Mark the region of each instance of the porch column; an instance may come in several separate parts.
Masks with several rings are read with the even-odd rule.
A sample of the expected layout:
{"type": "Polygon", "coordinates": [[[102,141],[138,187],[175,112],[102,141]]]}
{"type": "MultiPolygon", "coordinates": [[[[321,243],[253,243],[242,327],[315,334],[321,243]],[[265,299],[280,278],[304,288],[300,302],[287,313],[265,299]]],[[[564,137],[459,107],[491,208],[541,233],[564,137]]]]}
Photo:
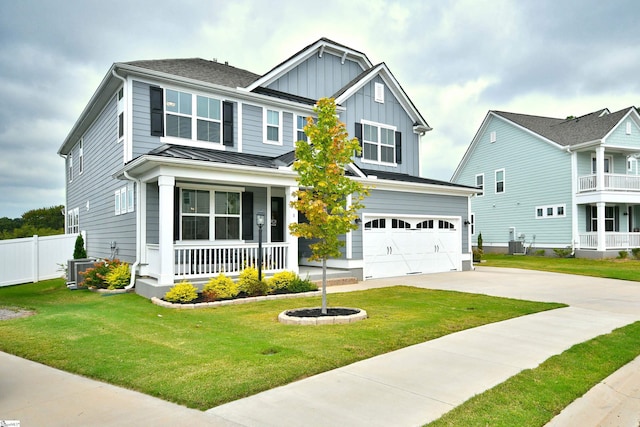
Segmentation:
{"type": "Polygon", "coordinates": [[[170,176],[160,176],[158,179],[159,195],[159,254],[160,268],[158,281],[158,285],[173,285],[174,275],[174,253],[173,242],[174,232],[173,228],[174,220],[174,194],[175,178],[170,176]]]}
{"type": "Polygon", "coordinates": [[[605,150],[604,146],[598,146],[596,149],[596,191],[603,191],[605,188],[605,178],[604,173],[605,175],[604,161],[605,155],[604,157],[605,150]]]}
{"type": "Polygon", "coordinates": [[[599,202],[595,205],[597,205],[597,251],[605,251],[606,249],[605,219],[605,210],[606,202],[599,202]]]}
{"type": "Polygon", "coordinates": [[[289,224],[298,222],[298,211],[290,206],[290,202],[293,200],[293,192],[297,191],[299,187],[285,187],[285,204],[284,209],[286,213],[285,216],[285,230],[286,242],[288,243],[287,264],[287,269],[299,274],[298,255],[298,238],[292,235],[289,231],[289,224]]]}

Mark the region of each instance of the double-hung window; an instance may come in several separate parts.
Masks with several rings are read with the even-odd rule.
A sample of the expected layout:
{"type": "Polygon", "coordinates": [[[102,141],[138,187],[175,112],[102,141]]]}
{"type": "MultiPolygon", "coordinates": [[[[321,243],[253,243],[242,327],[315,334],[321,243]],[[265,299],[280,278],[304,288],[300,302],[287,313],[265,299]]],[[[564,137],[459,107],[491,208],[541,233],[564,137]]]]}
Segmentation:
{"type": "Polygon", "coordinates": [[[181,196],[181,235],[183,240],[209,240],[210,211],[210,192],[205,190],[186,189],[182,189],[181,196]]]}
{"type": "Polygon", "coordinates": [[[205,141],[217,143],[221,142],[222,123],[221,122],[221,103],[218,99],[201,96],[197,96],[197,139],[201,141],[205,141]]]}
{"type": "Polygon", "coordinates": [[[363,123],[362,143],[363,149],[363,159],[371,162],[391,164],[395,164],[396,155],[395,136],[395,128],[385,126],[377,124],[367,123],[363,123]]]}
{"type": "Polygon", "coordinates": [[[475,177],[475,186],[479,188],[481,191],[475,195],[479,197],[483,195],[484,183],[484,174],[477,174],[475,177]]]}
{"type": "Polygon", "coordinates": [[[281,112],[273,110],[266,109],[264,118],[265,128],[264,127],[265,135],[264,142],[270,144],[282,145],[281,130],[282,126],[281,125],[282,120],[281,116],[281,112]]]}
{"type": "Polygon", "coordinates": [[[79,208],[70,209],[67,213],[67,234],[74,234],[79,232],[79,208]]]}
{"type": "Polygon", "coordinates": [[[240,239],[240,193],[233,192],[215,191],[215,240],[235,240],[240,239]]]}
{"type": "Polygon", "coordinates": [[[307,117],[303,116],[296,116],[296,141],[306,141],[308,140],[306,135],[304,131],[304,126],[306,125],[307,117]]]}
{"type": "Polygon", "coordinates": [[[188,93],[167,89],[165,105],[166,113],[166,135],[175,137],[192,139],[192,95],[188,93]]]}
{"type": "Polygon", "coordinates": [[[504,193],[505,191],[505,169],[495,170],[495,193],[504,193]]]}

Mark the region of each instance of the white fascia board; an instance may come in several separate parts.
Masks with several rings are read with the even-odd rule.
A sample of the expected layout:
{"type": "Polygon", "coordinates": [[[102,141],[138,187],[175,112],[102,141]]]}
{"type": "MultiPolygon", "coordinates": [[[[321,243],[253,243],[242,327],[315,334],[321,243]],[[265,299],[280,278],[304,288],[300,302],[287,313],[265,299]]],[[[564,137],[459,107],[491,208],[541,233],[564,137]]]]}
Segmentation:
{"type": "Polygon", "coordinates": [[[596,139],[598,140],[594,140],[568,146],[565,148],[571,151],[578,151],[587,148],[591,148],[603,144],[603,140],[601,139],[596,139]]]}
{"type": "Polygon", "coordinates": [[[336,99],[336,104],[342,104],[376,76],[380,76],[392,93],[399,101],[406,113],[410,116],[412,120],[426,127],[425,131],[433,130],[415,107],[401,87],[399,83],[391,73],[385,63],[381,63],[359,81],[338,97],[336,99]]]}
{"type": "Polygon", "coordinates": [[[325,53],[325,52],[335,54],[339,57],[346,59],[348,56],[354,58],[360,65],[363,71],[373,66],[366,56],[359,52],[340,46],[328,42],[324,40],[319,40],[298,54],[290,58],[266,74],[246,88],[241,89],[245,91],[252,91],[258,87],[267,86],[310,57],[320,52],[325,53]]]}
{"type": "Polygon", "coordinates": [[[492,112],[491,112],[495,117],[521,130],[530,135],[547,143],[552,146],[561,150],[565,150],[566,146],[561,145],[541,135],[506,118],[492,112]]]}

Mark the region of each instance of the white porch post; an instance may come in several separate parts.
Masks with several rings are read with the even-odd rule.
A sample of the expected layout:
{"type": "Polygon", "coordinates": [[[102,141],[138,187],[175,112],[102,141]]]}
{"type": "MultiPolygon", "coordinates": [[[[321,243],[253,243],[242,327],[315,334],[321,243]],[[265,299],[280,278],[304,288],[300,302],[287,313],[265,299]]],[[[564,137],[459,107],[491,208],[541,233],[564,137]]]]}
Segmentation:
{"type": "Polygon", "coordinates": [[[298,191],[298,187],[285,187],[285,204],[284,209],[286,213],[285,218],[285,234],[288,245],[287,268],[288,270],[293,271],[297,274],[299,273],[298,256],[298,238],[292,235],[289,230],[289,224],[298,222],[298,211],[290,206],[290,202],[294,199],[293,192],[298,191]]]}
{"type": "Polygon", "coordinates": [[[597,251],[605,251],[606,249],[605,219],[605,210],[606,202],[599,202],[595,205],[597,205],[597,251]]]}
{"type": "Polygon", "coordinates": [[[175,178],[170,176],[160,176],[158,179],[159,193],[159,254],[160,268],[158,281],[158,285],[173,285],[174,277],[174,248],[173,242],[174,232],[173,228],[174,218],[174,194],[175,178]]]}
{"type": "Polygon", "coordinates": [[[605,188],[605,175],[604,177],[605,171],[604,164],[605,155],[604,157],[605,150],[604,146],[598,146],[596,149],[596,191],[603,191],[605,188]]]}

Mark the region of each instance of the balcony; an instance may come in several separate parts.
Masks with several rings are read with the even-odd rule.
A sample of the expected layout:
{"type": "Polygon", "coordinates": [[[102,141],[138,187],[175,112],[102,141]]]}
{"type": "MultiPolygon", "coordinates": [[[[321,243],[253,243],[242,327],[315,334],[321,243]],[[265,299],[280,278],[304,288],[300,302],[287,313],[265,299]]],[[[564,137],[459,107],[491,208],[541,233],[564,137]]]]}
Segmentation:
{"type": "MultiPolygon", "coordinates": [[[[237,275],[247,266],[257,267],[258,253],[258,243],[225,245],[217,244],[196,244],[177,242],[174,246],[174,280],[191,279],[207,279],[222,273],[229,276],[237,275]]],[[[263,273],[268,274],[288,269],[288,243],[264,243],[262,247],[263,273]]],[[[152,277],[158,278],[160,273],[159,245],[148,244],[146,248],[147,252],[147,274],[152,277]]]]}
{"type": "MultiPolygon", "coordinates": [[[[640,192],[640,175],[610,174],[604,174],[604,188],[601,190],[610,191],[633,192],[640,192]]],[[[578,192],[581,193],[596,191],[597,187],[597,175],[593,174],[579,177],[579,187],[578,192]]]]}
{"type": "MultiPolygon", "coordinates": [[[[614,232],[605,232],[605,246],[606,250],[622,250],[640,247],[640,233],[636,232],[632,233],[614,232]]],[[[580,249],[597,249],[598,245],[598,237],[596,232],[585,233],[580,234],[580,249]]]]}

